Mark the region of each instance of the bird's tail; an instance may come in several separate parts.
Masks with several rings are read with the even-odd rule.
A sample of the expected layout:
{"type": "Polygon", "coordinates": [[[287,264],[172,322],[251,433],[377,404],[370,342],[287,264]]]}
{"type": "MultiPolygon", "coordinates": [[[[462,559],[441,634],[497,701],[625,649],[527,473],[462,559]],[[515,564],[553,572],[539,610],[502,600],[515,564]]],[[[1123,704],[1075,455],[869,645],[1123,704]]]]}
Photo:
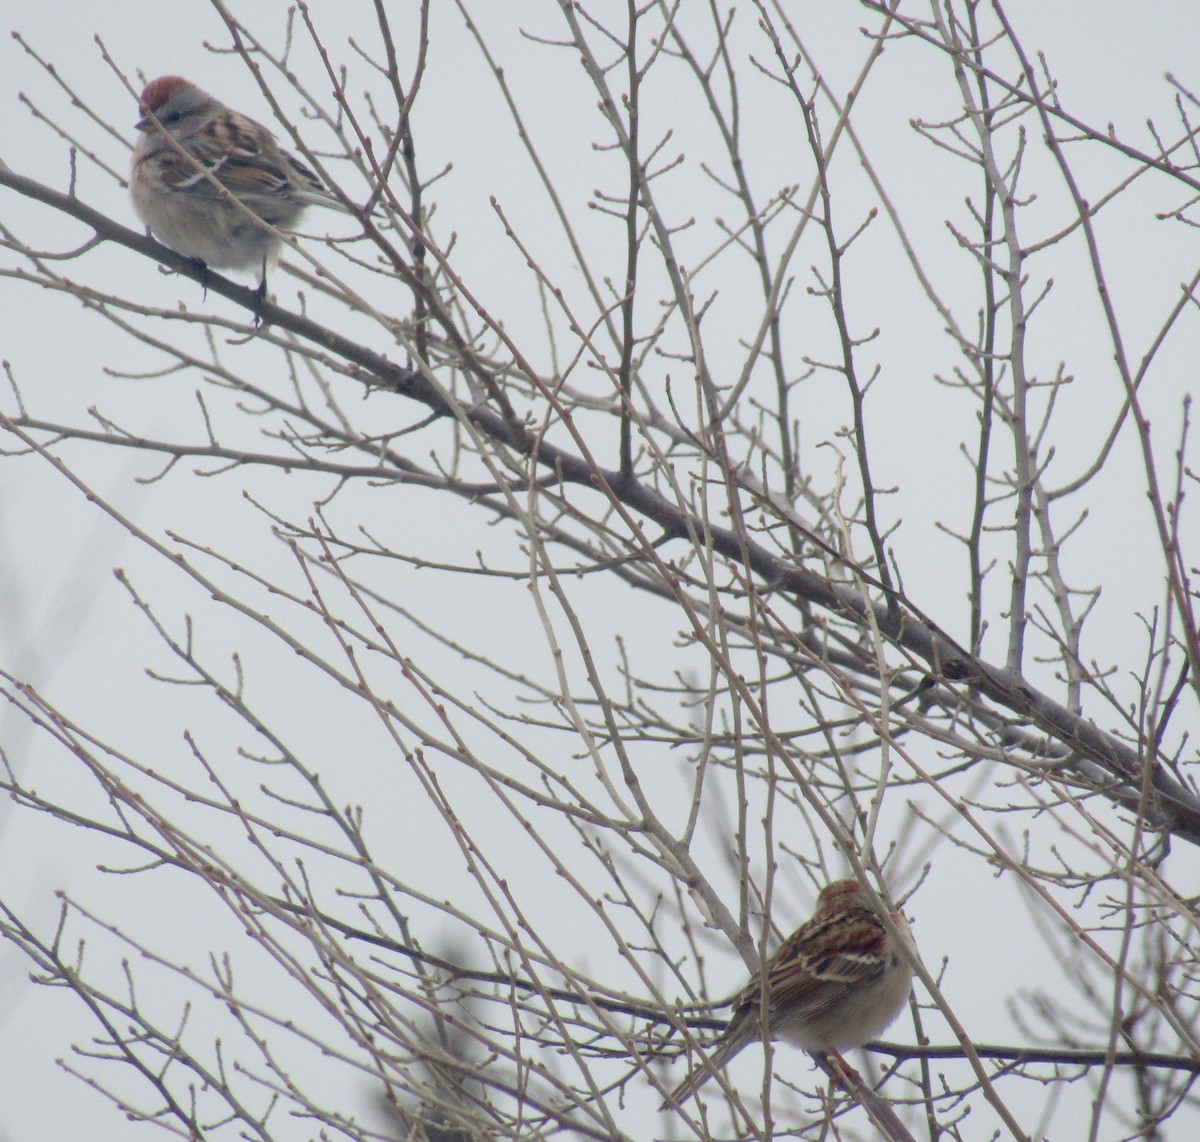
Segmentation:
{"type": "Polygon", "coordinates": [[[710,1047],[711,1054],[701,1058],[692,1068],[679,1085],[668,1095],[661,1108],[665,1110],[681,1104],[694,1095],[697,1090],[712,1077],[715,1071],[723,1067],[725,1063],[745,1045],[748,1039],[741,1037],[729,1037],[724,1035],[710,1047]]]}

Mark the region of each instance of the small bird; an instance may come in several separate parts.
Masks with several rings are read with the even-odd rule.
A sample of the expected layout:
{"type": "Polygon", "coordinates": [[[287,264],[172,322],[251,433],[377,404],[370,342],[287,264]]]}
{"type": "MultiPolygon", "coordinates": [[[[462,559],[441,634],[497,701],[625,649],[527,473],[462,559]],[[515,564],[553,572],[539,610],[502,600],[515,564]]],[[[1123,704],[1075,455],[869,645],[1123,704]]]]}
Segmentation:
{"type": "Polygon", "coordinates": [[[164,76],[147,83],[138,101],[142,117],[135,126],[141,133],[133,153],[130,190],[134,211],[161,243],[211,269],[261,270],[264,290],[266,266],[278,253],[280,240],[238,207],[209,179],[208,174],[266,223],[277,229],[292,229],[308,204],[347,210],[322,184],[314,173],[279,145],[266,127],[233,110],[180,76],[164,76]]]}
{"type": "MultiPolygon", "coordinates": [[[[908,925],[900,911],[889,914],[898,935],[890,933],[857,879],[845,879],[831,883],[820,892],[813,917],[787,938],[765,964],[766,1025],[769,1035],[815,1053],[857,1047],[873,1038],[894,1020],[906,1002],[911,989],[912,969],[900,943],[916,954],[908,925]]],[[[762,1037],[764,1024],[760,1004],[763,997],[763,982],[757,975],[732,1001],[733,1014],[709,1059],[694,1067],[664,1103],[664,1107],[683,1102],[744,1047],[762,1037]]]]}

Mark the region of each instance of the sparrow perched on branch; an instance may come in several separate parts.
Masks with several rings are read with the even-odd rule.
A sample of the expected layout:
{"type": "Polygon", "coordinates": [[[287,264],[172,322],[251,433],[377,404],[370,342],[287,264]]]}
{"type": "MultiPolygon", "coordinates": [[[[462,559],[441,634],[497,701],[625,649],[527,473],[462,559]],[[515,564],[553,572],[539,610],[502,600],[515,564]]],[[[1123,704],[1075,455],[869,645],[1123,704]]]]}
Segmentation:
{"type": "Polygon", "coordinates": [[[266,264],[278,254],[281,239],[261,223],[281,231],[293,228],[306,206],[318,205],[347,210],[305,165],[278,144],[270,131],[259,123],[231,109],[183,78],[165,75],[147,84],[138,100],[142,116],[136,126],[141,133],[133,153],[130,190],[134,210],[158,240],[174,250],[213,269],[260,270],[265,277],[266,264]]]}
{"type": "Polygon", "coordinates": [[[900,911],[889,914],[895,933],[889,931],[857,879],[845,879],[830,884],[820,891],[814,916],[783,942],[764,967],[765,982],[757,975],[732,1001],[733,1015],[709,1057],[694,1067],[663,1105],[682,1103],[745,1046],[763,1037],[764,1023],[761,1006],[765,990],[767,1034],[812,1052],[834,1052],[861,1045],[878,1035],[900,1013],[910,993],[912,969],[901,944],[916,955],[908,925],[900,911]]]}

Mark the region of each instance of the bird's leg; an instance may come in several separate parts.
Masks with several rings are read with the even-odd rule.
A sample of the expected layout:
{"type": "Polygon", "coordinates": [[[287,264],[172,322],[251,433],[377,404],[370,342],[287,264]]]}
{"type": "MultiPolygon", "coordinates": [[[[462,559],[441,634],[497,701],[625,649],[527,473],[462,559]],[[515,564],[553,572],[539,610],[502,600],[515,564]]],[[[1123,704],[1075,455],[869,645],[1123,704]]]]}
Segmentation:
{"type": "Polygon", "coordinates": [[[857,1092],[862,1088],[864,1081],[860,1073],[852,1067],[840,1052],[833,1050],[828,1052],[820,1051],[812,1052],[812,1056],[819,1069],[829,1077],[829,1093],[831,1098],[836,1087],[840,1086],[853,1096],[857,1097],[857,1092]]]}
{"type": "Polygon", "coordinates": [[[199,280],[202,287],[202,301],[206,300],[210,278],[208,265],[201,258],[188,258],[188,260],[196,270],[199,276],[199,280]]]}
{"type": "Polygon", "coordinates": [[[837,1082],[845,1089],[852,1092],[863,1084],[863,1079],[860,1073],[852,1067],[840,1052],[833,1050],[827,1057],[831,1064],[832,1069],[830,1073],[831,1083],[837,1082]]]}
{"type": "Polygon", "coordinates": [[[260,282],[255,292],[255,305],[254,309],[255,315],[254,324],[256,328],[263,324],[262,307],[266,299],[267,277],[267,257],[264,253],[262,265],[260,282]]]}

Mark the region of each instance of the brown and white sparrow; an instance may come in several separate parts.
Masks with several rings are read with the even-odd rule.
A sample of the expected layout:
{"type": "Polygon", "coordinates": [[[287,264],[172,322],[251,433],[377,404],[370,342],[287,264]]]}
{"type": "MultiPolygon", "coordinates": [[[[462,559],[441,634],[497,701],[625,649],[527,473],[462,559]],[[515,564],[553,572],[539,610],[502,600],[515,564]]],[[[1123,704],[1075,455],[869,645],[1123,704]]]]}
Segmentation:
{"type": "Polygon", "coordinates": [[[212,269],[263,270],[278,251],[280,240],[223,195],[204,172],[208,173],[264,222],[277,229],[292,229],[308,204],[345,209],[309,169],[277,143],[271,132],[259,123],[231,109],[183,78],[165,75],[147,84],[138,100],[142,117],[136,125],[141,134],[133,153],[130,191],[135,212],[162,243],[212,269]]]}
{"type": "MultiPolygon", "coordinates": [[[[853,878],[831,883],[820,892],[814,916],[783,942],[765,964],[766,1027],[768,1034],[811,1052],[830,1052],[860,1046],[880,1033],[901,1012],[911,990],[912,968],[901,947],[902,941],[915,957],[915,949],[907,922],[899,911],[889,914],[897,935],[890,933],[859,882],[853,878]]],[[[683,1102],[745,1046],[762,1038],[764,1025],[760,1006],[764,990],[763,980],[757,976],[732,1000],[733,1014],[710,1057],[694,1067],[663,1105],[683,1102]]]]}

